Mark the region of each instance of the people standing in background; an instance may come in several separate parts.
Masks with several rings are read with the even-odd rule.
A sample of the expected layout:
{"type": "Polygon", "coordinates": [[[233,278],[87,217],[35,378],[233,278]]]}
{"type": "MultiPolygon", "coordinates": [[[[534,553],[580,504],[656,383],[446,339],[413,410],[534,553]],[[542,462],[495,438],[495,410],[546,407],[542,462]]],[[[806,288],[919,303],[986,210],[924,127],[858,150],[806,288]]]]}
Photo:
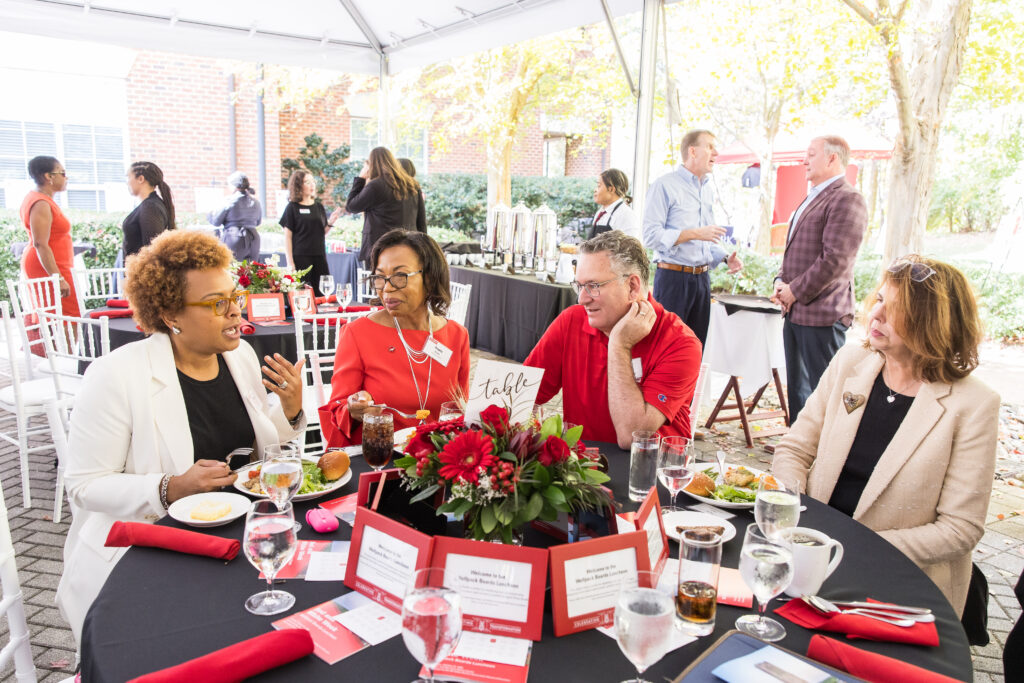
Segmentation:
{"type": "Polygon", "coordinates": [[[61,310],[64,315],[79,316],[80,311],[71,271],[73,264],[73,246],[70,230],[70,223],[54,199],[55,194],[66,189],[67,175],[63,166],[56,158],[49,156],[36,156],[28,162],[28,173],[35,182],[37,189],[29,192],[24,199],[20,209],[20,216],[29,236],[29,243],[22,256],[22,269],[27,278],[38,278],[59,275],[59,294],[61,298],[61,310]]]}
{"type": "Polygon", "coordinates": [[[372,149],[359,176],[354,180],[346,207],[348,213],[364,213],[364,223],[361,248],[358,257],[364,264],[368,262],[373,244],[390,229],[401,228],[426,233],[425,205],[419,184],[406,172],[388,149],[383,146],[372,149]]]}
{"type": "Polygon", "coordinates": [[[220,232],[220,239],[231,251],[235,261],[257,261],[259,257],[260,238],[257,227],[262,220],[262,208],[258,200],[254,197],[255,191],[251,186],[248,177],[237,170],[228,177],[227,182],[231,194],[221,210],[209,212],[208,220],[211,225],[224,227],[220,232]]]}
{"type": "Polygon", "coordinates": [[[316,296],[324,296],[319,287],[320,276],[330,274],[327,262],[325,239],[335,222],[344,212],[339,206],[328,219],[324,206],[315,197],[316,186],[315,179],[308,171],[298,170],[291,175],[288,185],[289,201],[279,221],[284,230],[286,259],[289,267],[299,271],[312,266],[310,271],[303,276],[302,281],[314,289],[316,296]]]}
{"type": "Polygon", "coordinates": [[[726,234],[726,229],[716,224],[714,219],[711,174],[717,153],[714,134],[706,130],[691,130],[682,139],[680,151],[685,161],[678,169],[657,179],[648,190],[642,224],[644,245],[653,249],[656,266],[653,293],[655,299],[669,310],[677,314],[692,329],[703,345],[706,340],[710,319],[710,271],[723,262],[727,263],[730,274],[739,272],[744,265],[735,251],[728,255],[719,242],[726,234]]]}
{"type": "Polygon", "coordinates": [[[629,181],[625,173],[618,169],[610,168],[600,173],[593,197],[599,208],[587,238],[612,230],[618,230],[632,237],[641,238],[640,218],[631,210],[632,198],[629,194],[629,181]]]}
{"type": "Polygon", "coordinates": [[[133,255],[149,244],[159,234],[175,227],[175,215],[171,190],[165,181],[162,170],[152,162],[139,161],[132,164],[127,175],[127,184],[132,195],[140,199],[140,204],[123,220],[123,259],[133,255]]]}

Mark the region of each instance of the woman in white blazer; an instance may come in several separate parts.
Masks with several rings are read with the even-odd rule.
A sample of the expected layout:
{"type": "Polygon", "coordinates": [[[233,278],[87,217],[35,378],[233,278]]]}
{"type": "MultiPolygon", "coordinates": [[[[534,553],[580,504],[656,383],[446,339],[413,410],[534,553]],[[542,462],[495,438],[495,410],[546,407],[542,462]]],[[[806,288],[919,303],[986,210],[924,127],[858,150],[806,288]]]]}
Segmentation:
{"type": "Polygon", "coordinates": [[[165,514],[169,504],[180,498],[232,484],[236,477],[223,460],[234,447],[252,446],[258,454],[265,445],[286,442],[303,432],[301,361],[293,365],[279,356],[265,358],[264,379],[255,352],[240,339],[241,310],[247,293],[238,291],[228,270],[231,253],[213,236],[191,231],[167,231],[128,261],[125,286],[138,325],[152,336],[120,348],[94,362],[86,373],[73,410],[65,479],[74,519],[65,544],[64,570],[57,592],[57,603],[79,643],[84,616],[124,549],[103,547],[113,521],[155,522],[165,514]]]}
{"type": "Polygon", "coordinates": [[[897,260],[886,272],[867,319],[867,339],[864,346],[847,345],[835,356],[793,427],[776,448],[772,472],[797,479],[809,495],[843,511],[881,535],[916,563],[940,588],[958,614],[963,611],[971,575],[971,553],[982,536],[993,481],[1000,396],[970,374],[977,365],[981,330],[973,294],[963,273],[945,263],[913,256],[897,260]]]}

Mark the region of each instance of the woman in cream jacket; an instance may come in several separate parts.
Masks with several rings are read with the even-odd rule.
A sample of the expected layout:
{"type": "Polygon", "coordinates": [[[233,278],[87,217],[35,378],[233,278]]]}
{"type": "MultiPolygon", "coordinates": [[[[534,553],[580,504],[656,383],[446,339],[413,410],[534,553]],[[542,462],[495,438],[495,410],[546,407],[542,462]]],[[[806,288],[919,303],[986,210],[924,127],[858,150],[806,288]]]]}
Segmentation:
{"type": "Polygon", "coordinates": [[[151,334],[150,338],[124,346],[95,361],[86,373],[72,413],[66,484],[74,519],[65,545],[65,567],[57,592],[57,603],[79,642],[86,613],[124,549],[103,547],[110,528],[114,521],[154,522],[164,515],[169,504],[180,498],[233,484],[235,478],[224,458],[234,447],[253,446],[258,454],[264,446],[288,441],[301,433],[306,424],[301,409],[301,362],[293,365],[279,356],[265,359],[262,381],[257,356],[240,338],[240,312],[246,293],[237,291],[227,268],[231,253],[213,237],[189,230],[164,233],[129,260],[125,286],[139,326],[151,334]]]}
{"type": "Polygon", "coordinates": [[[963,273],[945,263],[912,256],[897,260],[886,272],[868,315],[868,337],[863,347],[847,345],[836,355],[793,427],[776,449],[772,472],[797,479],[809,495],[843,511],[881,535],[915,562],[939,587],[959,615],[963,610],[971,574],[971,553],[982,536],[993,480],[1000,396],[969,374],[978,364],[977,348],[981,335],[974,297],[963,273]]]}

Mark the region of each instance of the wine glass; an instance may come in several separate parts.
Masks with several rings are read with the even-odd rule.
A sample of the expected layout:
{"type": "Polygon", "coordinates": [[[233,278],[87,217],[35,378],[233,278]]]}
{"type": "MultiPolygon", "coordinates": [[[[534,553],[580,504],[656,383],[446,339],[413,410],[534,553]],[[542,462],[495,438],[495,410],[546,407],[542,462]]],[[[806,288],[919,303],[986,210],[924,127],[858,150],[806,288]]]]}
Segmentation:
{"type": "Polygon", "coordinates": [[[764,613],[770,600],[780,594],[791,583],[793,576],[793,555],[788,543],[769,539],[761,530],[756,522],[747,526],[741,553],[739,568],[742,577],[747,585],[751,588],[758,603],[758,615],[744,615],[735,621],[736,629],[767,642],[775,642],[785,637],[786,631],[782,624],[772,618],[765,618],[764,613]]]}
{"type": "MultiPolygon", "coordinates": [[[[263,459],[260,470],[260,483],[264,492],[279,510],[289,503],[300,488],[304,477],[301,456],[296,446],[290,443],[283,444],[271,444],[264,447],[263,452],[263,459]]],[[[297,532],[301,528],[301,524],[296,521],[295,526],[297,532]]]]}
{"type": "Polygon", "coordinates": [[[325,297],[329,297],[335,292],[335,285],[334,276],[327,274],[329,275],[321,275],[319,279],[319,286],[323,296],[325,297]]]}
{"type": "Polygon", "coordinates": [[[343,311],[347,310],[348,305],[350,305],[353,299],[353,294],[352,285],[349,283],[345,283],[342,287],[341,292],[341,296],[343,311]]]}
{"type": "Polygon", "coordinates": [[[682,436],[669,436],[661,438],[656,469],[658,480],[668,491],[670,495],[670,506],[663,509],[663,515],[679,510],[676,506],[676,498],[678,494],[691,480],[693,473],[690,468],[693,458],[693,453],[690,440],[682,436]]]}
{"type": "Polygon", "coordinates": [[[402,606],[402,634],[405,645],[414,658],[427,669],[428,675],[426,679],[417,679],[416,683],[434,682],[434,670],[455,648],[462,634],[462,618],[461,597],[457,592],[445,585],[445,570],[441,568],[425,568],[415,571],[406,591],[402,606]]]}
{"type": "Polygon", "coordinates": [[[783,530],[797,526],[800,515],[800,494],[795,480],[774,476],[765,476],[762,481],[755,496],[754,516],[759,528],[768,539],[778,540],[783,530]]]}
{"type": "Polygon", "coordinates": [[[266,578],[269,589],[250,596],[245,602],[246,609],[251,613],[264,616],[278,614],[291,608],[295,602],[295,597],[287,592],[273,589],[273,580],[279,570],[291,560],[297,545],[293,508],[288,501],[281,507],[269,500],[257,500],[252,505],[246,517],[243,544],[245,556],[254,567],[262,571],[266,578]]]}
{"type": "Polygon", "coordinates": [[[675,626],[675,606],[673,598],[653,585],[656,579],[651,576],[645,581],[643,572],[638,572],[638,585],[623,584],[618,595],[614,615],[617,642],[622,652],[636,668],[638,676],[633,683],[648,683],[639,677],[649,667],[660,660],[668,651],[675,626]]]}
{"type": "Polygon", "coordinates": [[[449,401],[441,404],[439,416],[439,421],[444,421],[451,420],[463,417],[464,413],[461,404],[457,401],[449,401]]]}

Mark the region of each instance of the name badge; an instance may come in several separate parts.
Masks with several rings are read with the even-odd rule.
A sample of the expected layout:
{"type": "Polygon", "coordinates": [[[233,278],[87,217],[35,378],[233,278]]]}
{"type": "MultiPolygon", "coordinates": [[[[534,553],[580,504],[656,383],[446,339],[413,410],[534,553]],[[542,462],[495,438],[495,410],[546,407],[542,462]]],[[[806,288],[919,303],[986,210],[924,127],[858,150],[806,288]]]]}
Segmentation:
{"type": "Polygon", "coordinates": [[[632,365],[634,377],[637,382],[641,381],[643,372],[642,371],[642,365],[641,358],[632,358],[632,365]]]}
{"type": "Polygon", "coordinates": [[[429,338],[424,347],[424,352],[431,358],[446,368],[453,353],[453,351],[433,338],[429,338]]]}
{"type": "Polygon", "coordinates": [[[299,209],[299,213],[302,214],[310,214],[310,209],[306,208],[307,209],[299,209]]]}

